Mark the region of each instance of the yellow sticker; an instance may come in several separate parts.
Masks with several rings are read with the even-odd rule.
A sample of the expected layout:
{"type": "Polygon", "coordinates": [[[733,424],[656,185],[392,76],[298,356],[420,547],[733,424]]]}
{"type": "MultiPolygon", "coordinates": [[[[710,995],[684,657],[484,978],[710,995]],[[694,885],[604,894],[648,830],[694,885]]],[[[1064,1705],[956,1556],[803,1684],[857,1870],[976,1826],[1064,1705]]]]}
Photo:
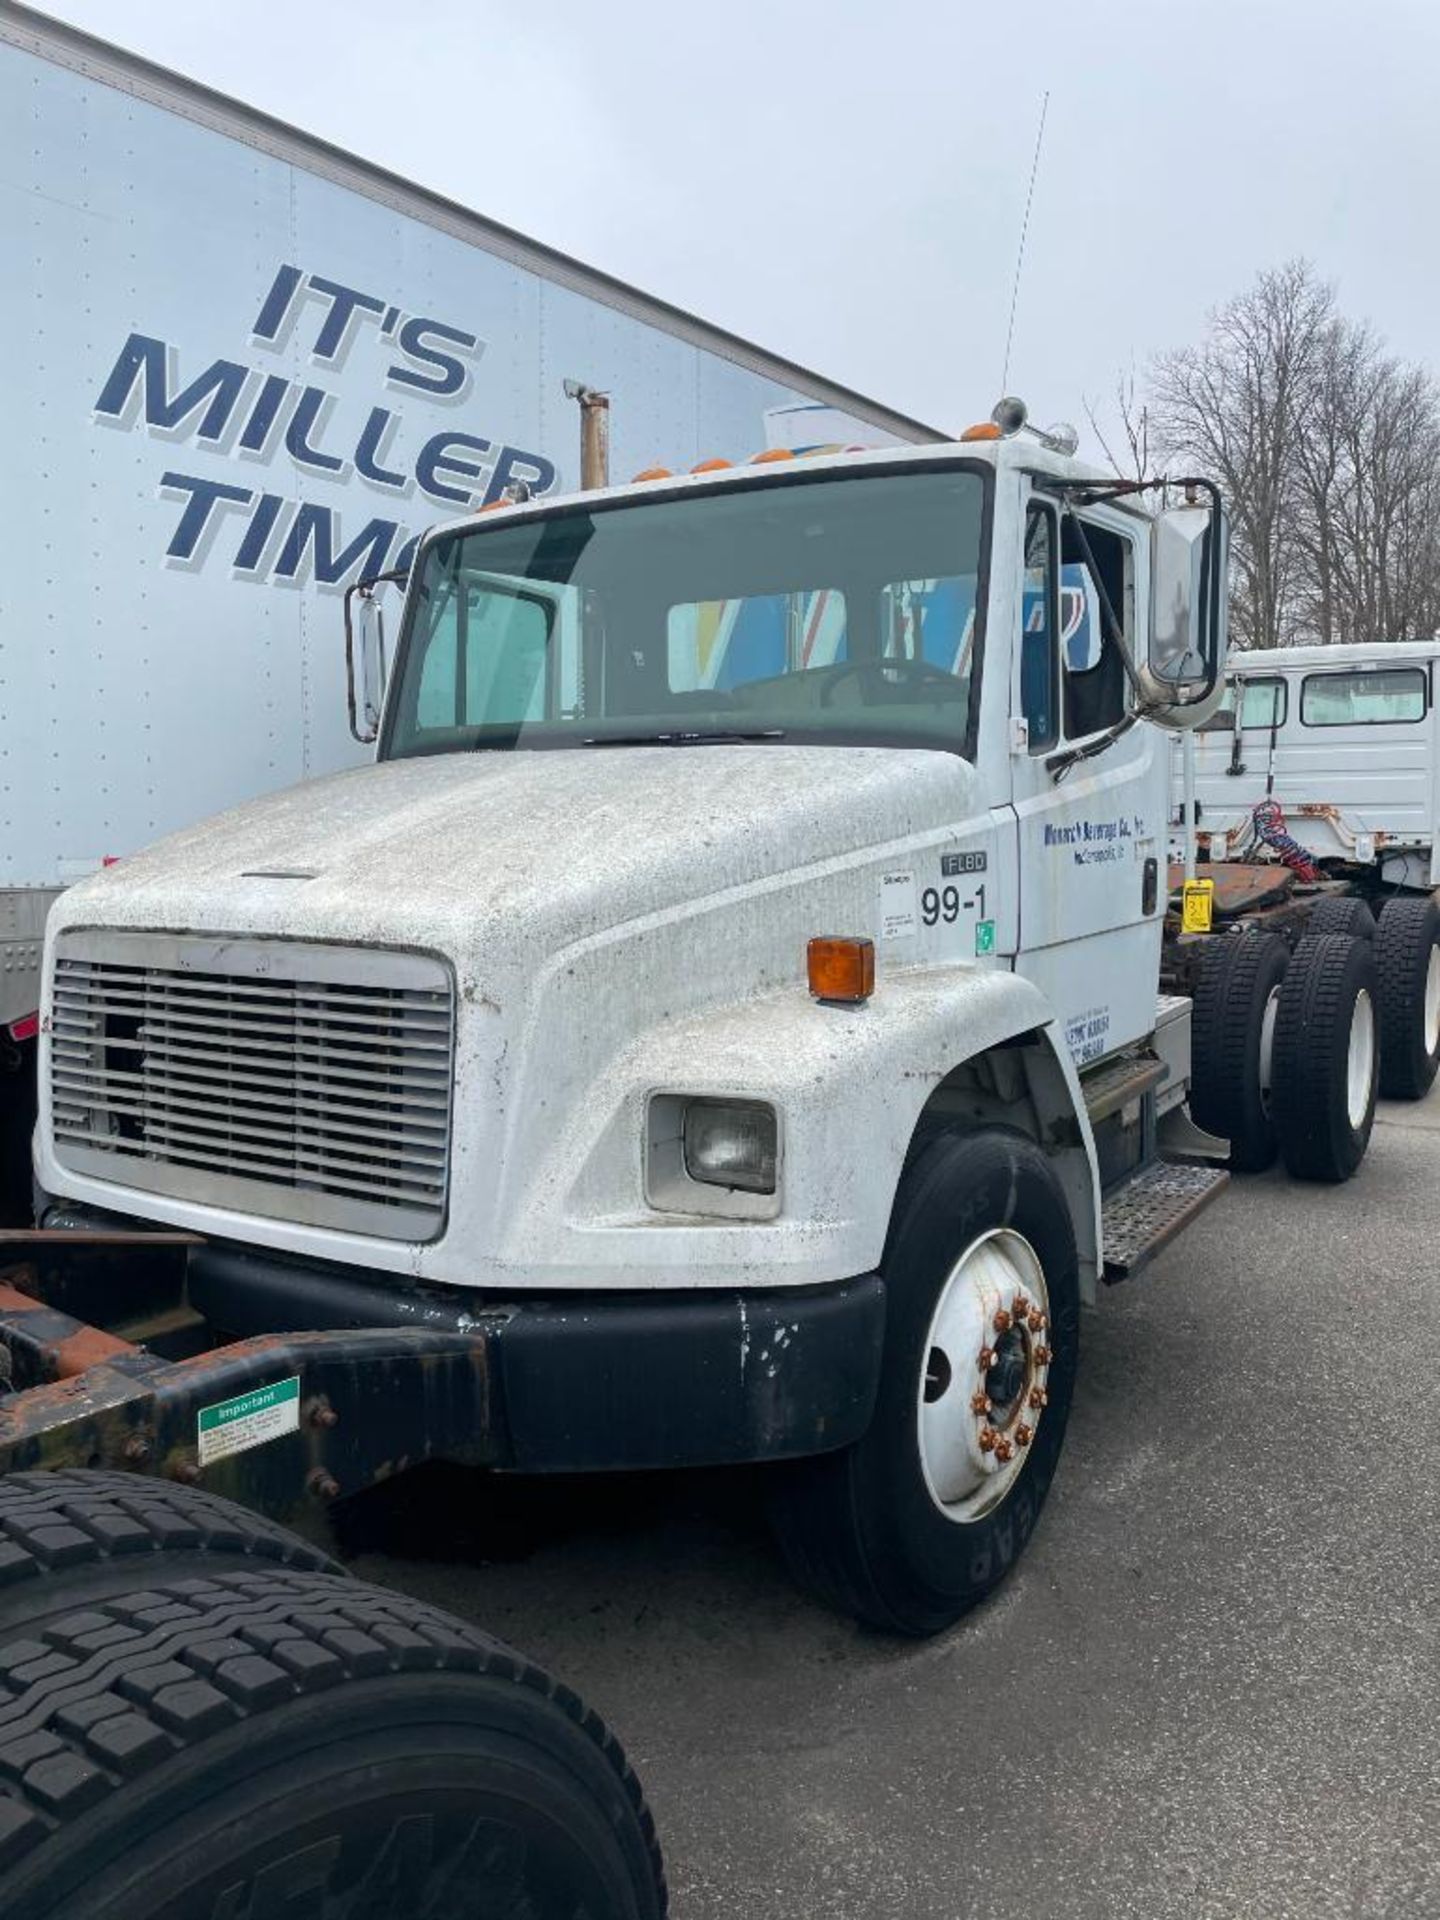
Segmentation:
{"type": "Polygon", "coordinates": [[[1211,878],[1184,882],[1182,893],[1182,931],[1186,933],[1208,934],[1212,931],[1214,882],[1211,878]]]}

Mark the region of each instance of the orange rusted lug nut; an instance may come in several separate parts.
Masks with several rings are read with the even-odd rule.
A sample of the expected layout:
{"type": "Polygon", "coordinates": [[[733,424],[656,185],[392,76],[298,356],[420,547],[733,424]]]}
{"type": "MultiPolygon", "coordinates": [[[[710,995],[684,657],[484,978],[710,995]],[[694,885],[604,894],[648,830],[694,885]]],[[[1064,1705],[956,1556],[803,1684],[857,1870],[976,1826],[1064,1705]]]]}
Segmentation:
{"type": "Polygon", "coordinates": [[[978,1442],[981,1452],[988,1453],[996,1449],[999,1437],[993,1428],[986,1426],[981,1431],[978,1437],[978,1442]]]}
{"type": "Polygon", "coordinates": [[[1028,1398],[1028,1403],[1032,1409],[1043,1409],[1048,1403],[1048,1393],[1046,1389],[1036,1386],[1031,1389],[1028,1398]]]}
{"type": "Polygon", "coordinates": [[[1031,1333],[1038,1333],[1043,1330],[1045,1323],[1045,1316],[1037,1309],[1031,1309],[1027,1317],[1026,1325],[1031,1333]]]}
{"type": "Polygon", "coordinates": [[[996,1355],[994,1350],[987,1346],[981,1349],[978,1358],[978,1364],[982,1372],[990,1370],[996,1363],[996,1355]]]}
{"type": "Polygon", "coordinates": [[[1010,1313],[1003,1309],[999,1309],[995,1314],[992,1324],[997,1334],[1004,1334],[1009,1330],[1012,1323],[1010,1313]]]}
{"type": "Polygon", "coordinates": [[[1014,1437],[1017,1446],[1023,1448],[1029,1445],[1033,1436],[1032,1428],[1021,1422],[1016,1428],[1014,1437]]]}
{"type": "Polygon", "coordinates": [[[989,1396],[982,1392],[978,1392],[972,1397],[971,1406],[972,1412],[978,1416],[987,1415],[992,1409],[993,1404],[989,1396]]]}
{"type": "Polygon", "coordinates": [[[1027,1313],[1030,1309],[1027,1297],[1022,1293],[1017,1293],[1011,1307],[1013,1320],[1017,1326],[1025,1322],[1027,1313]]]}
{"type": "Polygon", "coordinates": [[[997,1459],[1003,1463],[1008,1462],[1014,1455],[1014,1446],[1008,1438],[1000,1438],[995,1445],[995,1452],[997,1459]]]}
{"type": "Polygon", "coordinates": [[[1037,1345],[1034,1350],[1033,1358],[1036,1364],[1042,1366],[1048,1365],[1052,1358],[1052,1350],[1046,1345],[1037,1345]]]}

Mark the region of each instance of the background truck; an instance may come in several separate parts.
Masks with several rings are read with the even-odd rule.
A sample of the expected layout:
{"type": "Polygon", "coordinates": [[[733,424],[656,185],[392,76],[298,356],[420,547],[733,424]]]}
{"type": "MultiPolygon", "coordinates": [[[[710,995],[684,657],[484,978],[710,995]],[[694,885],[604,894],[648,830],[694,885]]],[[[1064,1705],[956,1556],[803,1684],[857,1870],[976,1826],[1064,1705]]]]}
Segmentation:
{"type": "Polygon", "coordinates": [[[24,1187],[43,916],[64,884],[216,808],[359,759],[345,726],[334,600],[353,579],[401,564],[426,526],[525,485],[539,495],[579,481],[570,379],[614,396],[616,456],[628,470],[777,445],[932,440],[933,431],[245,106],[6,0],[0,7],[0,181],[6,189],[8,242],[0,347],[10,371],[3,512],[12,554],[0,624],[0,754],[7,805],[0,812],[0,1219],[24,1187]]]}
{"type": "MultiPolygon", "coordinates": [[[[1078,1359],[1080,1308],[1143,1263],[1223,1188],[1226,1144],[1192,1123],[1192,1002],[1164,986],[1195,944],[1167,938],[1163,879],[1171,731],[1203,721],[1223,696],[1225,535],[1218,497],[1203,481],[1140,488],[1104,479],[1009,400],[954,444],[663,472],[578,499],[499,503],[421,540],[386,688],[363,683],[376,600],[354,595],[355,711],[380,715],[376,764],[246,804],[76,886],[47,928],[36,1168],[43,1210],[0,1320],[19,1386],[0,1425],[0,1463],[85,1463],[192,1481],[292,1520],[433,1459],[518,1474],[764,1462],[780,1540],[799,1577],[831,1602],[894,1632],[933,1634],[994,1590],[1033,1530],[1061,1449],[1078,1359]],[[1061,615],[1067,568],[1084,575],[1079,600],[1061,615]]],[[[1301,941],[1278,989],[1273,1092],[1291,1164],[1312,1177],[1342,1179],[1363,1154],[1375,1106],[1374,957],[1366,941],[1333,933],[1301,941]]],[[[1236,993],[1230,1017],[1247,1034],[1256,1002],[1236,993]]]]}
{"type": "Polygon", "coordinates": [[[1194,1108],[1202,1123],[1232,1139],[1232,1166],[1261,1167],[1273,1158],[1279,1143],[1269,1093],[1278,984],[1296,941],[1325,930],[1353,933],[1373,945],[1377,972],[1374,1016],[1382,1092],[1395,1098],[1417,1099],[1430,1088],[1440,1064],[1440,912],[1435,901],[1440,772],[1434,677],[1440,642],[1365,647],[1342,645],[1264,650],[1231,658],[1222,706],[1177,750],[1173,799],[1181,858],[1186,836],[1187,793],[1193,795],[1192,872],[1210,882],[1217,930],[1251,936],[1189,951],[1176,983],[1195,993],[1199,1067],[1194,1108]],[[1236,1038],[1227,1005],[1238,994],[1257,1004],[1262,985],[1268,1010],[1242,1039],[1236,1038]]]}

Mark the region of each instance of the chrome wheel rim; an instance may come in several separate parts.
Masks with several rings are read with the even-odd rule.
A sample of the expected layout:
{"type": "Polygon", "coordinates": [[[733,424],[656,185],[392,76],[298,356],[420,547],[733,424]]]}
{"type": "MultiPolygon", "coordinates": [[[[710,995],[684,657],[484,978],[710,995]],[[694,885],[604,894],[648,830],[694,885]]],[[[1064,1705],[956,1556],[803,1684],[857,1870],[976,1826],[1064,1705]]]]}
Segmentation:
{"type": "Polygon", "coordinates": [[[1041,1263],[1027,1239],[1011,1228],[998,1228],[978,1237],[960,1256],[941,1289],[926,1337],[917,1386],[917,1441],[924,1481],[935,1507],[953,1523],[972,1522],[997,1507],[1022,1471],[1044,1415],[1051,1358],[1048,1292],[1041,1263]]]}
{"type": "Polygon", "coordinates": [[[1347,1107],[1350,1126],[1357,1131],[1364,1123],[1369,1107],[1375,1067],[1375,1034],[1373,1005],[1369,991],[1362,989],[1357,996],[1352,1014],[1347,1061],[1347,1107]]]}

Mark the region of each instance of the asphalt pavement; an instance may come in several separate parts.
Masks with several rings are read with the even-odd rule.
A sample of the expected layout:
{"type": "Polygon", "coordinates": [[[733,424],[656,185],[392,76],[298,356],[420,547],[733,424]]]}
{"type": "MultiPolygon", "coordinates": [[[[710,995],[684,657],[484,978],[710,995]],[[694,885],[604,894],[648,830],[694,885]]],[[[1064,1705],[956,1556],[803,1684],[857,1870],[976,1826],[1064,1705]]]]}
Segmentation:
{"type": "Polygon", "coordinates": [[[988,1606],[934,1643],[896,1644],[828,1615],[792,1591],[761,1524],[747,1476],[664,1477],[505,1493],[459,1479],[416,1528],[460,1558],[436,1560],[366,1552],[355,1570],[452,1608],[539,1657],[583,1692],[619,1732],[646,1784],[665,1845],[676,1920],[1070,1920],[1362,1920],[1440,1914],[1440,1096],[1440,1089],[1421,1107],[1386,1106],[1358,1177],[1340,1189],[1294,1186],[1278,1175],[1236,1180],[1207,1216],[1130,1285],[1109,1291],[1086,1320],[1077,1405],[1046,1515],[1015,1576],[988,1606]]]}

